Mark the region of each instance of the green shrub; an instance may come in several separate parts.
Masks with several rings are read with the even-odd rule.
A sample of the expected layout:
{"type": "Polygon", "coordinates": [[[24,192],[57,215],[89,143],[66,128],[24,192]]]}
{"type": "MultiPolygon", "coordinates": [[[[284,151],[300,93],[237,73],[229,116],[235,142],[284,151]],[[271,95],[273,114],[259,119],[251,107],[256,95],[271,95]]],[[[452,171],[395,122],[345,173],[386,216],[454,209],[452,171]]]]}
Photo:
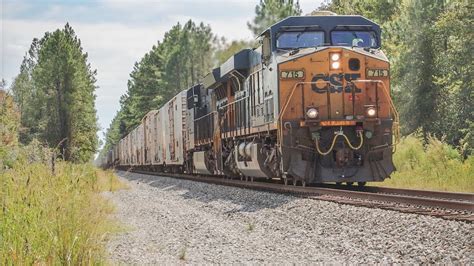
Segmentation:
{"type": "Polygon", "coordinates": [[[428,138],[428,142],[425,146],[421,137],[414,134],[403,138],[399,144],[393,158],[397,171],[388,179],[381,184],[385,186],[410,188],[419,189],[429,189],[451,191],[455,191],[474,192],[474,159],[471,155],[464,161],[461,152],[441,140],[432,137],[428,138]]]}

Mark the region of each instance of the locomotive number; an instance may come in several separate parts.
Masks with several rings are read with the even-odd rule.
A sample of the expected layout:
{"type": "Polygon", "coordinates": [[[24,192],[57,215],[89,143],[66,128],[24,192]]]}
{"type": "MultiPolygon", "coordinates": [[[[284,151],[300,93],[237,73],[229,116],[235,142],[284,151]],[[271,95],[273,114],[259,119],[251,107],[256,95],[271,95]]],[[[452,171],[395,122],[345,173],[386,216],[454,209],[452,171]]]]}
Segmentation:
{"type": "Polygon", "coordinates": [[[304,70],[285,70],[280,72],[280,78],[285,79],[303,79],[304,77],[304,70]]]}
{"type": "Polygon", "coordinates": [[[388,69],[367,69],[367,77],[388,77],[389,75],[389,73],[388,69]]]}

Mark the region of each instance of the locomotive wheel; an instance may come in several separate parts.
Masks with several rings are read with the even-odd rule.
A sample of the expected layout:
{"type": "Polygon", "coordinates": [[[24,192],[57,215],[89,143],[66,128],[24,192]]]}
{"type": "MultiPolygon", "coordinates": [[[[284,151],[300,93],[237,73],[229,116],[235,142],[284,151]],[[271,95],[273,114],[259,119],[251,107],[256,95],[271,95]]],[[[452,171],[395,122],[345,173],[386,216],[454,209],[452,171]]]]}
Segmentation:
{"type": "Polygon", "coordinates": [[[346,182],[347,186],[352,186],[354,182],[346,182]]]}
{"type": "Polygon", "coordinates": [[[358,182],[358,186],[360,187],[364,187],[366,184],[366,182],[358,182]]]}

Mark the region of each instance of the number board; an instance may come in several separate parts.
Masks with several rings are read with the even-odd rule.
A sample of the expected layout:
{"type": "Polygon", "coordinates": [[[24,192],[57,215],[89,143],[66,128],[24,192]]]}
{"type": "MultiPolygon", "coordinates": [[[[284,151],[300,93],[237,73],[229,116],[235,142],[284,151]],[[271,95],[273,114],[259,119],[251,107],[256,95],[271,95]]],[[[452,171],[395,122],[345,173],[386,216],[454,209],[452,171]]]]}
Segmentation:
{"type": "Polygon", "coordinates": [[[341,120],[337,121],[333,120],[328,120],[326,121],[322,121],[320,122],[320,126],[351,126],[356,125],[356,121],[349,121],[341,120]]]}
{"type": "Polygon", "coordinates": [[[282,70],[280,73],[280,78],[283,79],[304,79],[305,74],[304,71],[305,70],[282,70]]]}
{"type": "Polygon", "coordinates": [[[367,69],[367,73],[366,73],[367,78],[372,77],[389,77],[389,70],[387,69],[367,69]]]}

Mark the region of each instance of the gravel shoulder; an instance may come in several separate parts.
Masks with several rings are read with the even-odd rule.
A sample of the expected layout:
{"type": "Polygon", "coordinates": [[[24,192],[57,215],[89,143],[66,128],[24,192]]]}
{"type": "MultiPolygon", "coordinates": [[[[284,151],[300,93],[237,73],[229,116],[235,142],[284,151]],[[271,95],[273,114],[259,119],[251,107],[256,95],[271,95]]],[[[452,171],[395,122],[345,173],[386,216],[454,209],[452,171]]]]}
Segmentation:
{"type": "Polygon", "coordinates": [[[474,264],[474,225],[461,222],[444,220],[432,217],[359,207],[283,195],[208,184],[170,178],[123,172],[117,172],[121,179],[129,185],[131,189],[104,193],[116,206],[115,218],[127,228],[125,232],[112,236],[107,246],[111,262],[115,264],[265,264],[356,263],[446,263],[474,264]]]}

